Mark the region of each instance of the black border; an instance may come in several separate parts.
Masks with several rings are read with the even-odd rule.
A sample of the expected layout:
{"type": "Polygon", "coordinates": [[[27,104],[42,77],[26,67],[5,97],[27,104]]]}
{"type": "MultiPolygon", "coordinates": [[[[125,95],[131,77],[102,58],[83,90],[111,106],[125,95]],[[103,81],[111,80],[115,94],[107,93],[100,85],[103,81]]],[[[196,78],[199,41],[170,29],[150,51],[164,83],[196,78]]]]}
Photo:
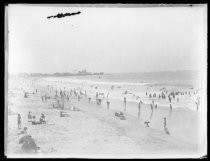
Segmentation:
{"type": "MultiPolygon", "coordinates": [[[[4,47],[5,29],[5,20],[4,22],[5,16],[5,6],[7,6],[9,4],[24,4],[22,3],[30,4],[51,4],[50,1],[46,1],[43,3],[43,1],[39,1],[35,0],[30,1],[30,3],[26,1],[22,1],[20,2],[8,0],[9,1],[1,1],[1,21],[2,33],[0,41],[0,43],[2,47],[2,51],[0,55],[1,56],[0,60],[2,61],[0,64],[2,67],[0,68],[1,72],[0,73],[2,78],[0,83],[2,86],[1,91],[0,89],[1,94],[1,98],[3,98],[3,101],[0,102],[3,104],[0,109],[2,114],[4,115],[4,104],[5,102],[4,97],[5,83],[4,79],[5,75],[5,62],[4,47]]],[[[141,2],[130,2],[129,0],[129,3],[116,1],[104,2],[105,1],[98,2],[82,1],[84,2],[69,1],[69,2],[65,0],[61,0],[59,1],[51,3],[54,4],[59,4],[57,3],[67,4],[71,3],[72,4],[103,4],[122,4],[147,4],[151,5],[158,4],[172,5],[181,4],[185,5],[196,4],[207,4],[207,11],[208,9],[208,2],[206,1],[189,2],[185,1],[180,2],[174,1],[173,3],[169,2],[159,1],[153,2],[155,1],[141,2]]],[[[2,133],[0,139],[3,142],[0,144],[1,148],[2,155],[1,156],[2,159],[9,159],[5,156],[4,151],[4,131],[5,130],[1,130],[2,133]]],[[[207,159],[208,157],[208,137],[207,139],[207,155],[196,159],[207,159]]],[[[6,118],[2,117],[0,122],[3,124],[3,126],[1,126],[0,125],[1,129],[4,129],[4,119],[6,118]]],[[[208,128],[208,112],[207,114],[207,130],[208,128]]],[[[207,97],[208,95],[208,83],[207,84],[207,97]]],[[[40,158],[31,158],[34,159],[42,159],[40,158]]],[[[54,159],[52,158],[43,158],[46,159],[54,159]]],[[[207,64],[208,62],[208,54],[207,56],[207,64]]],[[[208,106],[208,99],[207,101],[207,108],[208,106]]],[[[207,43],[208,41],[208,36],[207,38],[207,43]]],[[[208,131],[207,133],[207,138],[208,136],[208,131]]],[[[207,82],[208,82],[208,78],[207,77],[207,82]]],[[[189,159],[191,158],[187,158],[185,159],[189,159]]],[[[61,159],[59,158],[58,158],[56,159],[61,159]]],[[[84,159],[82,158],[81,158],[79,159],[84,159]]],[[[208,26],[208,21],[207,24],[208,26]]],[[[208,73],[208,68],[207,71],[208,73]]]]}

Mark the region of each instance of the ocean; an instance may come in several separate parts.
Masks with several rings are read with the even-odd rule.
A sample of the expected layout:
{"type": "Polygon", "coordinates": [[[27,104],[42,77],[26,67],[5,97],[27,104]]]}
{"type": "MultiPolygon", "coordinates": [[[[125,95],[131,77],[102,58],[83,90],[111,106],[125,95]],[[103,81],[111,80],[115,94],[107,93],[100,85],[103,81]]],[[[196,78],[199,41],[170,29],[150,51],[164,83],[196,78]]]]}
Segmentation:
{"type": "Polygon", "coordinates": [[[198,85],[199,81],[199,72],[195,71],[168,71],[166,72],[155,72],[135,73],[121,73],[111,74],[97,75],[77,76],[57,77],[51,77],[47,79],[50,80],[58,80],[58,79],[65,82],[84,82],[92,84],[92,83],[96,84],[123,85],[137,85],[135,86],[142,85],[160,85],[189,86],[193,86],[198,85]]]}
{"type": "MultiPolygon", "coordinates": [[[[169,91],[175,91],[189,92],[193,93],[200,88],[200,81],[199,72],[195,71],[168,71],[166,72],[159,72],[137,73],[123,73],[111,74],[97,75],[79,76],[57,77],[49,77],[43,78],[48,81],[53,82],[62,83],[63,87],[69,88],[70,89],[78,87],[82,91],[86,90],[87,94],[91,97],[94,98],[97,92],[105,94],[105,99],[111,99],[123,101],[123,98],[126,97],[127,101],[136,102],[140,100],[147,104],[151,104],[151,99],[147,97],[150,93],[152,94],[156,93],[157,95],[161,93],[161,88],[164,88],[169,91]],[[127,91],[126,96],[123,92],[127,91]],[[145,95],[147,91],[148,95],[145,95]],[[71,85],[74,84],[74,86],[71,85]]],[[[189,97],[185,96],[179,96],[180,100],[178,104],[176,101],[172,101],[174,108],[182,107],[189,108],[195,110],[195,101],[197,97],[197,92],[195,96],[195,94],[189,97]]],[[[165,106],[169,107],[169,101],[154,99],[158,105],[165,106]]],[[[60,90],[60,84],[58,87],[60,90]]]]}

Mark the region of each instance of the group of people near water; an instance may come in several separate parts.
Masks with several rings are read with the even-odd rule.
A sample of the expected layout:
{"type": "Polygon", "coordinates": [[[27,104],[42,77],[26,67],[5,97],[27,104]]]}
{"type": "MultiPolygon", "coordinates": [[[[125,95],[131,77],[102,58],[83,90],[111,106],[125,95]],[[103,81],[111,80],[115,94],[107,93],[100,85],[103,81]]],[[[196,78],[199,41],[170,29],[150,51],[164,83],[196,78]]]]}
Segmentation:
{"type": "MultiPolygon", "coordinates": [[[[158,94],[154,92],[155,93],[150,93],[146,92],[146,96],[147,96],[151,99],[157,98],[160,99],[166,99],[167,96],[168,98],[168,100],[170,104],[169,106],[171,111],[172,109],[172,100],[177,101],[175,102],[179,102],[180,101],[179,96],[185,96],[183,95],[191,97],[192,95],[196,95],[198,93],[199,89],[193,92],[192,91],[188,91],[182,92],[184,91],[180,92],[182,91],[175,91],[169,92],[165,87],[160,89],[161,93],[160,92],[158,96],[158,94]]],[[[200,103],[200,98],[199,95],[196,99],[195,104],[196,104],[196,108],[198,111],[200,103]]],[[[189,88],[192,89],[194,88],[189,88]]]]}

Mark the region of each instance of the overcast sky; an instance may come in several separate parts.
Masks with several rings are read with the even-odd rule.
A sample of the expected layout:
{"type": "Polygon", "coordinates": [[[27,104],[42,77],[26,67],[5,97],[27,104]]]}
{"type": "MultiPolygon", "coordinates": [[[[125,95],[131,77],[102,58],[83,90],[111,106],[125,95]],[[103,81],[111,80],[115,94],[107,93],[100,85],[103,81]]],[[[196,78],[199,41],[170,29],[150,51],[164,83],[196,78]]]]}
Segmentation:
{"type": "Polygon", "coordinates": [[[10,5],[8,14],[9,30],[9,73],[32,72],[50,73],[59,72],[71,72],[86,69],[91,72],[103,72],[107,73],[132,72],[162,71],[167,70],[196,70],[204,66],[206,59],[205,34],[206,21],[205,23],[206,8],[202,7],[180,7],[122,8],[110,7],[112,8],[74,7],[54,7],[38,6],[10,5]],[[59,13],[76,12],[81,10],[81,14],[68,17],[47,19],[47,17],[59,13]]]}

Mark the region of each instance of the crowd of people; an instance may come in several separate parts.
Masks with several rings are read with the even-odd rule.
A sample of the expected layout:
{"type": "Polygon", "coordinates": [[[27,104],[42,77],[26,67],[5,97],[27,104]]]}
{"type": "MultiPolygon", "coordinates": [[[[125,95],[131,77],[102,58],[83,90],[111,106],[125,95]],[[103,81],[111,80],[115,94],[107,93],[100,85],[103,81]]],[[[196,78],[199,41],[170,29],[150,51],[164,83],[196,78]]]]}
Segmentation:
{"type": "MultiPolygon", "coordinates": [[[[81,99],[85,98],[89,101],[87,102],[90,103],[94,100],[97,105],[102,105],[102,101],[106,100],[106,106],[109,111],[110,107],[110,99],[105,99],[105,95],[104,93],[96,92],[95,95],[95,99],[89,95],[88,95],[86,90],[82,90],[82,88],[81,87],[70,89],[71,90],[64,88],[59,90],[54,88],[53,86],[47,85],[47,91],[51,93],[53,92],[55,94],[48,95],[48,93],[45,93],[45,94],[41,96],[41,101],[44,103],[48,103],[48,99],[51,104],[52,102],[52,107],[60,109],[60,117],[70,117],[70,114],[69,114],[63,110],[67,107],[65,107],[65,102],[71,102],[71,97],[77,98],[78,102],[82,100],[81,99]]],[[[167,97],[168,99],[170,113],[172,110],[172,101],[180,102],[179,101],[179,96],[186,95],[191,96],[192,94],[196,95],[196,92],[193,93],[189,92],[180,92],[178,91],[174,92],[174,91],[170,92],[165,89],[166,88],[162,88],[159,93],[153,92],[155,93],[150,93],[146,92],[146,97],[148,97],[151,101],[150,107],[151,109],[150,120],[146,120],[144,123],[146,127],[150,127],[150,125],[149,125],[153,115],[153,111],[158,108],[158,106],[156,102],[155,104],[155,99],[161,99],[166,100],[167,97]]],[[[40,118],[37,120],[35,115],[32,115],[30,111],[28,113],[28,122],[31,122],[31,125],[37,125],[46,124],[46,116],[43,114],[41,114],[40,118]]],[[[121,110],[121,112],[115,112],[115,116],[120,118],[122,120],[126,120],[126,116],[125,116],[127,105],[127,100],[126,96],[129,92],[127,90],[122,94],[124,95],[123,102],[123,108],[124,114],[121,110]]],[[[137,96],[138,101],[137,106],[137,116],[140,120],[142,111],[141,110],[143,102],[139,96],[137,96]]],[[[169,135],[170,134],[168,129],[166,125],[166,116],[162,119],[164,120],[163,125],[164,132],[169,135]]],[[[22,149],[28,151],[29,147],[28,142],[21,141],[22,145],[22,149]]],[[[19,113],[17,121],[18,125],[18,129],[21,129],[21,116],[19,113]]],[[[197,110],[199,109],[200,101],[200,97],[197,97],[196,102],[195,102],[197,106],[197,110]]],[[[33,144],[32,142],[33,146],[32,151],[36,152],[41,149],[33,144]]],[[[29,93],[25,92],[24,94],[24,98],[28,98],[29,97],[29,93]]],[[[22,133],[26,133],[27,128],[25,127],[22,133]]],[[[72,105],[72,110],[76,110],[75,106],[72,105]]],[[[114,86],[111,86],[111,90],[114,90],[114,86]]],[[[109,94],[108,95],[107,93],[106,98],[108,98],[109,94]]],[[[36,91],[34,94],[38,92],[37,88],[36,91]]],[[[99,87],[95,87],[96,90],[99,87]]]]}

